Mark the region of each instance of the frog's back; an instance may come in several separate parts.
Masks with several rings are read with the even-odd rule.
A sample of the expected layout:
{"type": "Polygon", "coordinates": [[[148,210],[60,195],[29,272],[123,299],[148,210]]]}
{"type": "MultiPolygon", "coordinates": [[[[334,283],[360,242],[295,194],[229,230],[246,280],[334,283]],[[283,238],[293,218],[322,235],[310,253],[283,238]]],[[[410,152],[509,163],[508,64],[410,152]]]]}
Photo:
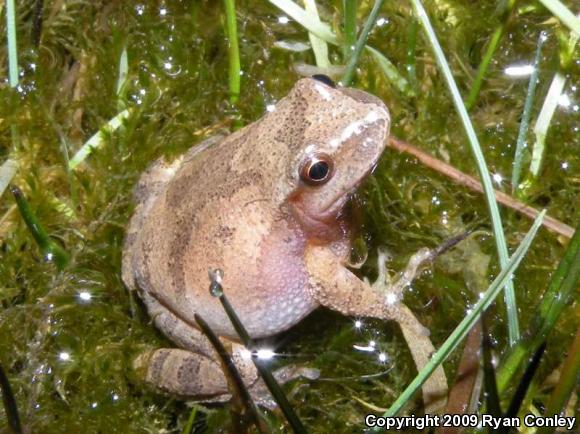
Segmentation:
{"type": "MultiPolygon", "coordinates": [[[[235,337],[234,331],[218,300],[209,295],[208,269],[221,268],[225,272],[224,287],[229,299],[253,337],[268,336],[290,327],[317,306],[306,294],[307,278],[301,258],[305,241],[299,230],[289,225],[287,217],[273,199],[272,182],[256,164],[261,157],[255,148],[255,140],[260,140],[259,121],[225,138],[219,143],[197,152],[193,149],[168,171],[169,179],[158,185],[140,206],[142,211],[131,225],[138,233],[134,238],[130,262],[123,267],[136,279],[138,286],[181,320],[194,326],[193,313],[199,313],[219,335],[235,337]]],[[[275,153],[276,143],[264,147],[263,141],[260,146],[275,153]]]]}

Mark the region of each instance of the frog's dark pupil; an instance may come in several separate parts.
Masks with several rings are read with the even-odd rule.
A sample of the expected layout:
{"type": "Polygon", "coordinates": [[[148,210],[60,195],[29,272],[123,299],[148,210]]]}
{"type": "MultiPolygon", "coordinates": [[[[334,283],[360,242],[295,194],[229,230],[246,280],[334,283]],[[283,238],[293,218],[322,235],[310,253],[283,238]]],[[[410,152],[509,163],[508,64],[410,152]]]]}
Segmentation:
{"type": "Polygon", "coordinates": [[[318,161],[310,167],[309,171],[309,175],[312,180],[317,181],[323,180],[328,174],[329,168],[329,164],[323,161],[318,161]]]}
{"type": "Polygon", "coordinates": [[[332,79],[327,76],[323,74],[316,74],[311,77],[331,87],[335,88],[336,86],[332,79]]]}

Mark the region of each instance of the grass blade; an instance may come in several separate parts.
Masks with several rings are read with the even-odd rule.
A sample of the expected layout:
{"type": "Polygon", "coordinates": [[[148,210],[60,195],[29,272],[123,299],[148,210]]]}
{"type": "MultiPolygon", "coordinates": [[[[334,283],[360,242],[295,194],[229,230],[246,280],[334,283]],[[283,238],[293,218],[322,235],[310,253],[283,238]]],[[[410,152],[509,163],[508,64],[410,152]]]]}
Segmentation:
{"type": "Polygon", "coordinates": [[[505,12],[502,17],[502,22],[496,27],[482,60],[478,68],[477,73],[466,101],[466,108],[469,110],[475,105],[485,76],[489,67],[489,66],[507,26],[508,21],[515,4],[515,0],[509,0],[505,12]]]}
{"type": "MultiPolygon", "coordinates": [[[[426,12],[420,0],[412,0],[418,17],[426,33],[446,82],[453,99],[453,101],[469,140],[470,145],[477,164],[477,169],[482,183],[487,204],[491,219],[498,254],[501,267],[506,267],[508,260],[508,253],[499,210],[496,202],[489,172],[476,134],[450,69],[426,12]]],[[[514,345],[520,338],[519,326],[515,296],[512,281],[506,281],[505,296],[507,308],[510,345],[514,345]]]]}
{"type": "Polygon", "coordinates": [[[10,183],[12,179],[16,173],[18,166],[17,162],[11,159],[7,159],[0,168],[0,196],[2,195],[6,188],[10,183]]]}
{"type": "Polygon", "coordinates": [[[45,260],[50,262],[54,262],[60,271],[68,264],[70,258],[67,252],[54,241],[49,236],[45,229],[31,209],[29,204],[19,188],[15,186],[11,186],[11,191],[14,197],[20,213],[28,228],[39,247],[45,260]]]}
{"type": "MultiPolygon", "coordinates": [[[[536,372],[546,348],[546,344],[544,341],[534,353],[518,385],[508,409],[505,414],[505,417],[511,418],[516,417],[520,409],[530,385],[536,372]]],[[[505,432],[507,433],[508,429],[506,427],[505,432]]]]}
{"type": "Polygon", "coordinates": [[[520,342],[511,349],[501,364],[497,374],[499,393],[505,390],[510,380],[522,364],[546,339],[564,309],[573,297],[577,282],[580,277],[580,223],[579,223],[565,253],[552,277],[535,316],[538,320],[527,334],[528,338],[520,342]]]}
{"type": "Polygon", "coordinates": [[[499,274],[473,308],[469,314],[460,323],[426,365],[409,385],[401,394],[384,415],[386,417],[392,417],[396,415],[413,395],[422,385],[439,365],[444,362],[451,353],[461,342],[478,320],[480,315],[491,305],[507,281],[511,280],[513,272],[517,268],[527,251],[541,224],[545,211],[545,209],[536,219],[528,232],[514,253],[507,265],[499,274]]]}
{"type": "MultiPolygon", "coordinates": [[[[303,9],[290,0],[269,0],[269,1],[295,20],[310,32],[313,33],[328,43],[339,46],[338,38],[330,29],[327,24],[317,21],[303,9]]],[[[367,45],[366,47],[371,53],[383,72],[393,85],[408,96],[412,96],[412,91],[406,79],[398,72],[390,61],[380,52],[367,45]]]]}
{"type": "Polygon", "coordinates": [[[69,162],[69,169],[73,170],[77,168],[79,164],[83,162],[93,150],[100,147],[104,142],[107,135],[108,134],[118,129],[122,124],[124,120],[128,118],[131,110],[127,109],[119,113],[106,124],[86,142],[81,147],[69,162]]]}
{"type": "Polygon", "coordinates": [[[31,37],[32,43],[34,47],[38,48],[40,44],[42,34],[43,18],[44,4],[44,0],[35,0],[33,12],[32,26],[31,37]]]}
{"type": "Polygon", "coordinates": [[[553,116],[558,105],[559,98],[564,88],[566,81],[565,76],[558,72],[554,76],[534,128],[536,140],[532,152],[532,158],[530,166],[530,172],[534,179],[538,175],[543,159],[545,144],[545,139],[553,116]]]}
{"type": "MultiPolygon", "coordinates": [[[[254,363],[260,376],[282,411],[289,423],[295,433],[302,434],[307,432],[300,419],[294,411],[282,389],[268,368],[261,364],[259,360],[254,357],[251,358],[254,363]]],[[[250,350],[255,347],[255,345],[224,293],[221,281],[223,274],[222,270],[216,269],[210,272],[210,292],[212,296],[217,297],[220,301],[243,345],[250,350]]]]}
{"type": "MultiPolygon", "coordinates": [[[[576,386],[579,373],[580,373],[580,330],[578,330],[574,341],[568,352],[568,356],[566,359],[562,368],[560,379],[556,387],[550,396],[544,416],[549,418],[550,417],[561,414],[565,406],[576,386]]],[[[555,431],[555,427],[542,427],[538,429],[537,434],[549,434],[555,431]]]]}
{"type": "Polygon", "coordinates": [[[10,384],[1,365],[0,367],[0,389],[2,393],[2,398],[8,425],[9,432],[15,434],[22,434],[22,430],[19,416],[15,398],[12,391],[10,384]]]}
{"type": "MultiPolygon", "coordinates": [[[[553,79],[537,119],[534,129],[536,139],[532,153],[532,158],[530,166],[530,172],[533,179],[538,176],[543,158],[545,146],[545,139],[554,113],[558,105],[560,95],[562,94],[566,82],[566,78],[561,72],[557,72],[553,79]]],[[[567,50],[568,53],[573,53],[576,44],[580,36],[572,33],[569,39],[567,50]]],[[[565,56],[564,63],[571,61],[572,57],[565,56]]]]}
{"type": "MultiPolygon", "coordinates": [[[[16,88],[19,82],[18,71],[18,63],[17,40],[16,31],[15,8],[14,0],[6,0],[6,18],[7,22],[6,26],[7,36],[8,62],[8,70],[9,86],[12,88],[16,88]]],[[[20,143],[20,138],[17,125],[14,124],[10,126],[11,133],[11,137],[13,148],[18,148],[20,143]]]]}
{"type": "Polygon", "coordinates": [[[384,0],[375,0],[373,7],[358,38],[353,51],[346,66],[346,69],[341,81],[343,86],[350,86],[354,73],[357,64],[363,49],[365,46],[370,32],[376,23],[377,17],[384,0]]]}
{"type": "Polygon", "coordinates": [[[124,97],[127,86],[128,80],[128,55],[126,46],[124,46],[119,60],[119,66],[117,83],[116,87],[117,105],[117,109],[120,111],[124,109],[125,107],[124,97]]]}
{"type": "Polygon", "coordinates": [[[14,0],[7,0],[6,3],[7,36],[9,73],[9,86],[15,88],[18,84],[18,67],[17,44],[15,16],[15,7],[14,0]]]}
{"type": "Polygon", "coordinates": [[[483,329],[481,347],[483,361],[483,365],[485,394],[485,401],[487,408],[487,412],[494,417],[502,417],[501,403],[497,389],[497,384],[495,372],[493,365],[491,352],[492,346],[485,320],[485,314],[482,317],[482,327],[483,329]]]}
{"type": "Polygon", "coordinates": [[[397,68],[380,52],[367,44],[366,48],[389,81],[400,91],[408,97],[413,97],[415,93],[408,81],[404,76],[400,74],[397,68]]]}
{"type": "Polygon", "coordinates": [[[343,0],[344,31],[344,44],[343,49],[344,63],[347,62],[353,51],[356,43],[357,27],[356,21],[357,19],[357,0],[343,0]]]}
{"type": "Polygon", "coordinates": [[[226,20],[227,34],[229,42],[229,80],[230,102],[235,105],[239,99],[241,86],[241,70],[237,30],[237,26],[235,4],[235,0],[224,0],[226,11],[226,20]]]}
{"type": "Polygon", "coordinates": [[[539,64],[541,53],[541,48],[547,37],[545,33],[541,32],[538,40],[535,57],[533,65],[533,71],[529,80],[528,90],[524,104],[524,108],[517,139],[512,175],[511,182],[513,195],[517,192],[521,171],[523,152],[528,132],[532,109],[539,72],[539,64]]]}
{"type": "MultiPolygon", "coordinates": [[[[316,65],[321,68],[327,68],[331,65],[330,61],[328,57],[328,47],[326,42],[311,32],[309,32],[309,38],[315,57],[316,61],[316,65]]],[[[316,19],[320,22],[318,11],[315,0],[305,0],[305,10],[316,19]]]]}
{"type": "Polygon", "coordinates": [[[276,6],[309,31],[325,41],[334,45],[338,45],[338,39],[331,29],[329,25],[313,18],[312,15],[307,13],[306,11],[291,0],[269,0],[272,4],[276,6]]]}
{"type": "Polygon", "coordinates": [[[564,24],[571,30],[575,33],[580,36],[580,20],[563,4],[558,0],[538,0],[564,24]]]}

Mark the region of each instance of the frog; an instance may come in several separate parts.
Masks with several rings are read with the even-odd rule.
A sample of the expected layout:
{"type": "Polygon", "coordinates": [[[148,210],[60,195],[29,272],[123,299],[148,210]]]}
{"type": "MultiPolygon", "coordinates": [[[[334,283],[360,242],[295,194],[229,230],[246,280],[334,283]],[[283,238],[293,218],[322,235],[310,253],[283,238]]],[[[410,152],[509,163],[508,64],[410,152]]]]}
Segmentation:
{"type": "MultiPolygon", "coordinates": [[[[229,350],[244,382],[251,391],[259,382],[256,369],[219,301],[208,292],[208,271],[218,268],[223,271],[222,285],[230,303],[253,340],[275,336],[294,326],[317,308],[324,307],[350,317],[394,320],[400,325],[418,369],[425,365],[434,349],[427,331],[402,301],[404,291],[430,254],[424,249],[413,256],[397,282],[372,284],[360,278],[348,267],[354,229],[345,206],[357,188],[373,171],[385,149],[391,126],[389,110],[379,98],[361,90],[338,86],[325,76],[300,78],[287,95],[281,99],[258,120],[226,136],[216,136],[204,141],[170,162],[161,157],[142,174],[134,192],[136,206],[127,229],[122,261],[122,278],[128,288],[137,292],[156,327],[178,347],[155,349],[139,356],[136,363],[146,382],[167,393],[203,401],[228,396],[228,384],[213,347],[199,329],[193,315],[201,316],[229,350]]],[[[439,398],[446,374],[439,368],[422,389],[426,404],[439,398]]]]}

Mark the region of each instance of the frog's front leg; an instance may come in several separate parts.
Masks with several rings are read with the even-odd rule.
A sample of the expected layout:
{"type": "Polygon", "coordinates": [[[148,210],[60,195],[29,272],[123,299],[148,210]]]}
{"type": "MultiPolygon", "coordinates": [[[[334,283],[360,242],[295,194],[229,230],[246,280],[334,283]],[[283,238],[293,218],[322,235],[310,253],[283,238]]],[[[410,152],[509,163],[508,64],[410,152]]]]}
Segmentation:
{"type": "MultiPolygon", "coordinates": [[[[393,320],[399,323],[410,350],[418,371],[424,367],[435,350],[429,338],[429,332],[401,301],[401,292],[414,276],[421,263],[428,259],[430,252],[426,250],[419,252],[413,256],[407,269],[402,274],[402,280],[381,290],[361,280],[345,267],[342,258],[326,246],[311,245],[307,247],[305,258],[309,275],[311,296],[320,304],[349,316],[370,317],[387,320],[393,320]]],[[[447,392],[447,382],[443,368],[439,366],[423,386],[423,396],[426,412],[435,412],[444,405],[447,392]]]]}

